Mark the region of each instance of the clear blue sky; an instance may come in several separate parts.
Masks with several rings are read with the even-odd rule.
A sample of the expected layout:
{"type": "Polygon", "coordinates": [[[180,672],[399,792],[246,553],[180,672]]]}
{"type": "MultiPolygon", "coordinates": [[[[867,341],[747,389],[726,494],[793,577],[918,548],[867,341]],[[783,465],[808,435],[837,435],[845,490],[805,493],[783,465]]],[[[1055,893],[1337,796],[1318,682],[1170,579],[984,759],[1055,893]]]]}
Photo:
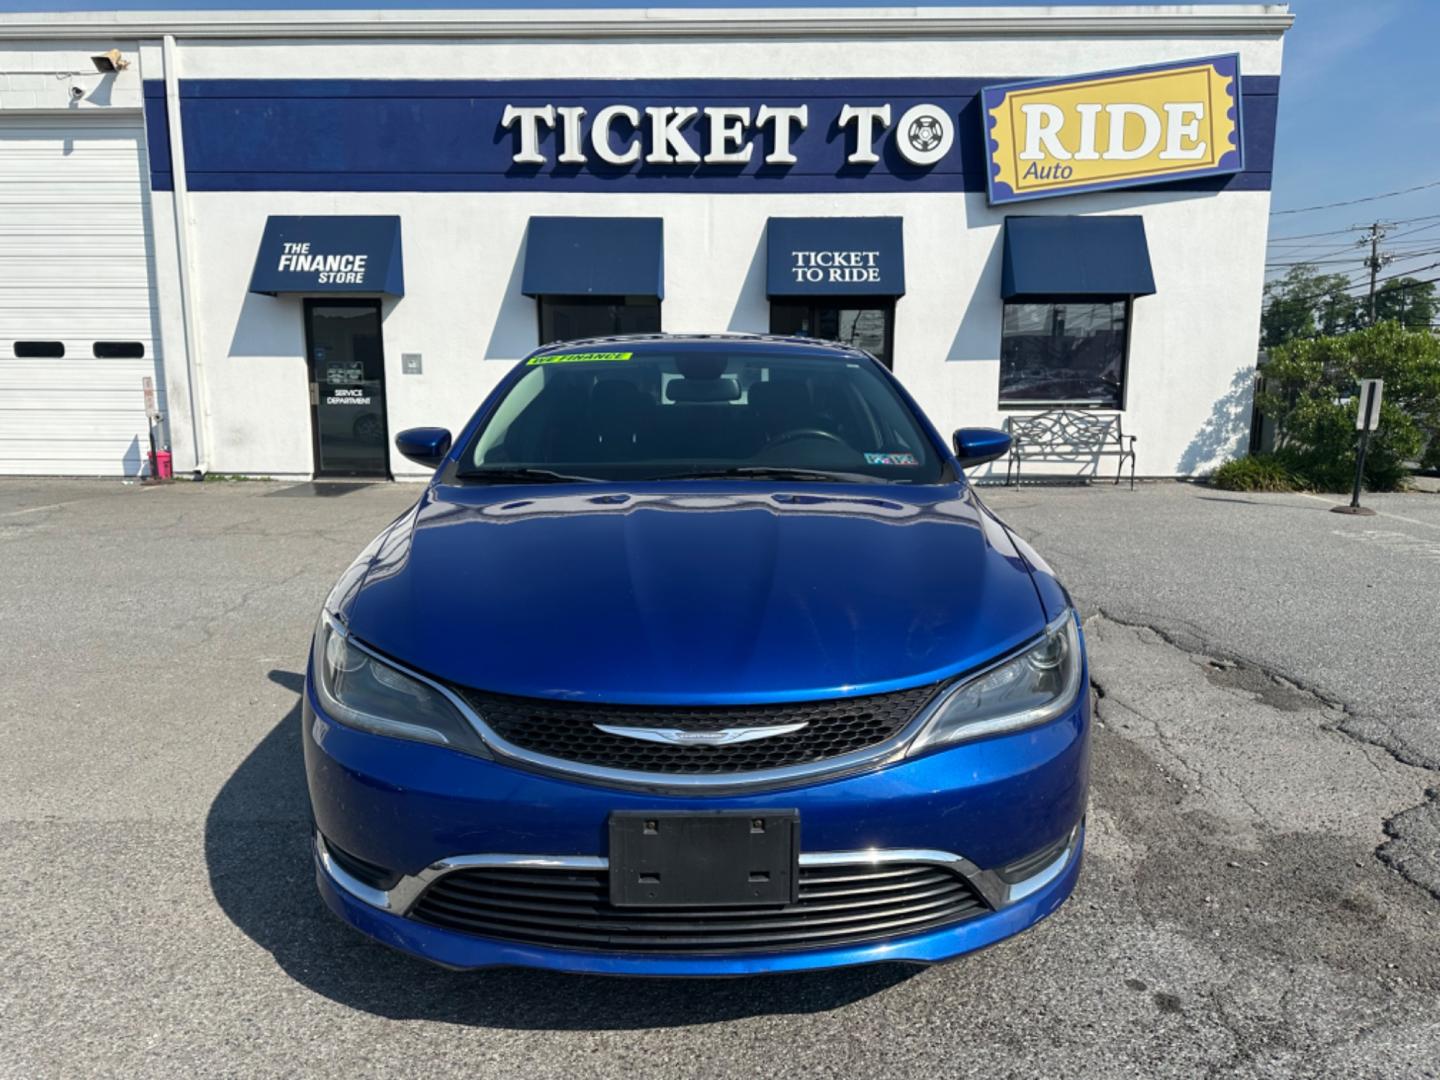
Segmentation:
{"type": "MultiPolygon", "coordinates": [[[[1274,187],[1271,260],[1277,273],[1296,258],[1359,259],[1347,235],[1315,236],[1373,220],[1400,221],[1389,242],[1394,253],[1412,257],[1396,262],[1386,273],[1416,270],[1422,276],[1436,276],[1440,269],[1421,269],[1440,260],[1440,220],[1406,221],[1440,213],[1440,186],[1378,201],[1301,213],[1283,211],[1354,199],[1440,181],[1440,0],[1291,0],[1298,21],[1286,40],[1274,187]]],[[[349,8],[573,7],[574,0],[274,0],[0,0],[0,11],[349,8]]],[[[885,0],[790,0],[779,5],[751,0],[614,0],[597,6],[752,7],[781,6],[868,6],[885,0]]],[[[1358,262],[1326,262],[1325,270],[1359,272],[1358,262]]],[[[1036,0],[1008,0],[1033,7],[1036,0]]]]}

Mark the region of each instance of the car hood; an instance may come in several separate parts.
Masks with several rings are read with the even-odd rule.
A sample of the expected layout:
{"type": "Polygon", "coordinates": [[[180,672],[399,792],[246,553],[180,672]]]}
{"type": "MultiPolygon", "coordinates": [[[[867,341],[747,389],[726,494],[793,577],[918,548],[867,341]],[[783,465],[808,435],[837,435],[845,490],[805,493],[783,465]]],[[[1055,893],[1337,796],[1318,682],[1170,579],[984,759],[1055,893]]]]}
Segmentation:
{"type": "Polygon", "coordinates": [[[1006,533],[963,486],[840,490],[829,484],[782,492],[745,482],[697,489],[695,485],[548,487],[436,486],[376,541],[338,587],[331,601],[356,637],[406,664],[452,683],[505,694],[640,704],[742,703],[881,692],[939,680],[981,664],[1040,632],[1046,620],[1028,569],[1006,533]]]}

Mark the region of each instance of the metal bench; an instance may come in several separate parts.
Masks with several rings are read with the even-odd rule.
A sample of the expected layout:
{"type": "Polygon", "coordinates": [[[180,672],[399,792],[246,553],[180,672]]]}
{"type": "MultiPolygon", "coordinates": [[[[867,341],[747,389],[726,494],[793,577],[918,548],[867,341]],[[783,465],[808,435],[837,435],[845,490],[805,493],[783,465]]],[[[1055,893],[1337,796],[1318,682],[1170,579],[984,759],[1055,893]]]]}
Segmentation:
{"type": "Polygon", "coordinates": [[[1022,464],[1026,462],[1091,460],[1097,473],[1101,456],[1117,456],[1115,484],[1119,485],[1127,457],[1130,463],[1130,486],[1133,491],[1135,482],[1135,436],[1123,434],[1121,414],[1058,409],[1030,415],[1013,415],[1006,420],[1006,427],[1013,440],[1007,463],[1006,484],[1016,484],[1020,484],[1022,464]]]}

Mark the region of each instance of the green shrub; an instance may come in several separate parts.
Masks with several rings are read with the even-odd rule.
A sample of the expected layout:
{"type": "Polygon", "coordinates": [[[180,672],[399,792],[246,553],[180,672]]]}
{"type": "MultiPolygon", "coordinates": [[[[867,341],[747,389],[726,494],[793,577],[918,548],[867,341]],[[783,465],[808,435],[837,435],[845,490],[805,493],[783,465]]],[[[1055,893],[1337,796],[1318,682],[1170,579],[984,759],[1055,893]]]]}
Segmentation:
{"type": "Polygon", "coordinates": [[[1223,490],[1275,492],[1292,491],[1308,486],[1299,479],[1282,460],[1273,455],[1254,455],[1230,460],[1221,465],[1210,477],[1210,484],[1223,490]]]}
{"type": "Polygon", "coordinates": [[[1276,421],[1279,443],[1275,457],[1298,479],[1321,490],[1344,491],[1352,485],[1355,465],[1357,392],[1361,378],[1384,379],[1380,426],[1370,439],[1364,479],[1369,490],[1393,490],[1401,486],[1408,474],[1406,461],[1440,456],[1440,340],[1427,331],[1407,330],[1392,320],[1344,335],[1291,341],[1274,349],[1264,371],[1265,389],[1257,398],[1261,410],[1276,421]]]}

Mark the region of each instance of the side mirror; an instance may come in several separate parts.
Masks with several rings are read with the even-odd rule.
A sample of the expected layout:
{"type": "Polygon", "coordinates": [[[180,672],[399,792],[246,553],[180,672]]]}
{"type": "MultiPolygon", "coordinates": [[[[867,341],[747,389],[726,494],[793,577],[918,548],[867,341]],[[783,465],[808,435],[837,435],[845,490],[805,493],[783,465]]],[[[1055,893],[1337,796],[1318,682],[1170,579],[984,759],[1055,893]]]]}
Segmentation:
{"type": "Polygon", "coordinates": [[[1008,433],[994,428],[975,427],[959,429],[953,433],[953,444],[956,456],[963,469],[998,459],[1010,451],[1012,439],[1008,433]]]}
{"type": "Polygon", "coordinates": [[[431,468],[437,467],[448,453],[451,447],[452,437],[449,430],[437,427],[420,427],[403,430],[395,436],[395,444],[400,453],[413,462],[431,468]]]}

